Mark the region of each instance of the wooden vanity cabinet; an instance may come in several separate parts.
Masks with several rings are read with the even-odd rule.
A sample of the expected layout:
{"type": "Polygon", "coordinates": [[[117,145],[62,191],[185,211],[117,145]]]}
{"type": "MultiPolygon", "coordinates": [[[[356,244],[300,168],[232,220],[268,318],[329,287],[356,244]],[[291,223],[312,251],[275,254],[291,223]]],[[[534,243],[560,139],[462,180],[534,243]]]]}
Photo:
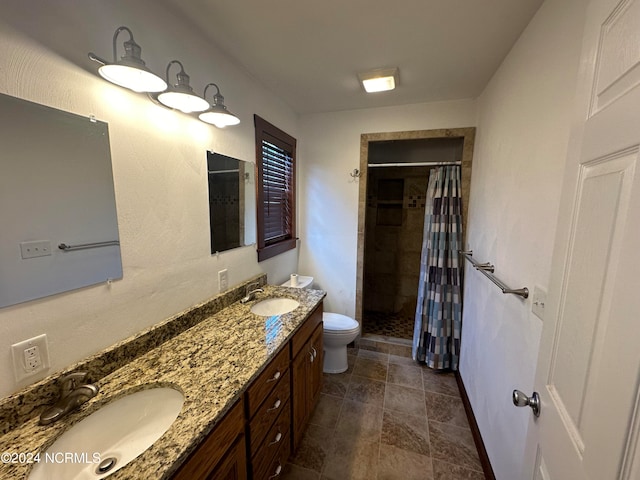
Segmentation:
{"type": "Polygon", "coordinates": [[[203,442],[172,478],[172,480],[247,480],[247,470],[246,451],[244,435],[244,404],[241,398],[225,416],[222,420],[212,431],[203,442]]]}
{"type": "Polygon", "coordinates": [[[321,303],[313,312],[310,317],[294,336],[291,342],[292,356],[291,376],[292,380],[291,395],[292,414],[291,418],[292,426],[292,452],[297,449],[302,438],[305,428],[319,398],[322,386],[323,374],[323,330],[322,317],[323,309],[321,303]]]}
{"type": "Polygon", "coordinates": [[[173,477],[172,480],[264,480],[277,478],[281,473],[291,453],[298,447],[308,421],[318,400],[322,386],[323,373],[322,316],[323,308],[321,302],[292,338],[249,386],[242,398],[238,401],[173,477]]]}

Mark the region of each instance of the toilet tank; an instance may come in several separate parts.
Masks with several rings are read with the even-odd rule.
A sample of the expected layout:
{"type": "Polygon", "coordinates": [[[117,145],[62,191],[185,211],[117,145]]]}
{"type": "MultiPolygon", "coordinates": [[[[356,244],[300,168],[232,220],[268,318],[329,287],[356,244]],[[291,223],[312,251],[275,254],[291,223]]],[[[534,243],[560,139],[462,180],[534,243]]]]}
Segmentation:
{"type": "MultiPolygon", "coordinates": [[[[298,279],[297,284],[294,288],[300,288],[305,289],[312,288],[314,279],[312,276],[308,276],[298,275],[298,279]]],[[[287,279],[289,280],[280,285],[286,287],[292,287],[291,283],[291,279],[287,279]]]]}

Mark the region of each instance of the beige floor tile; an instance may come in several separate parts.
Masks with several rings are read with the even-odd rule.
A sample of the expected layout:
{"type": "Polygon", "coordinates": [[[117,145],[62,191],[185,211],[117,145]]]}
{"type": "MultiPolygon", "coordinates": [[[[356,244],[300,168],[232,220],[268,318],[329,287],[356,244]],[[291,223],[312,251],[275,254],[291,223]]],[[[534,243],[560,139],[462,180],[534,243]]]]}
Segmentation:
{"type": "Polygon", "coordinates": [[[357,440],[352,442],[349,448],[338,448],[330,455],[326,458],[326,465],[322,472],[322,478],[334,480],[369,480],[377,478],[378,456],[380,447],[379,442],[370,442],[357,440]]]}
{"type": "Polygon", "coordinates": [[[385,388],[385,382],[379,381],[364,377],[353,375],[351,378],[347,391],[345,395],[345,399],[355,400],[362,403],[371,404],[382,407],[384,402],[385,388]]]}
{"type": "Polygon", "coordinates": [[[351,374],[344,373],[340,374],[324,374],[323,378],[323,382],[322,393],[325,394],[330,395],[341,398],[344,398],[348,387],[351,376],[351,374]]]}
{"type": "Polygon", "coordinates": [[[429,391],[459,397],[459,391],[455,377],[453,373],[447,372],[442,373],[426,367],[422,368],[424,387],[425,391],[429,391]]]}
{"type": "Polygon", "coordinates": [[[416,416],[394,411],[385,410],[383,414],[383,420],[381,436],[381,443],[387,445],[393,446],[427,456],[430,456],[430,444],[427,418],[420,416],[416,416]]]}
{"type": "Polygon", "coordinates": [[[414,452],[404,450],[388,445],[380,445],[378,468],[378,480],[429,480],[433,479],[433,471],[431,457],[420,455],[414,452]]]}
{"type": "Polygon", "coordinates": [[[425,393],[420,389],[416,389],[398,385],[391,384],[387,384],[385,389],[384,410],[392,410],[407,413],[413,415],[426,417],[425,393]]]}
{"type": "Polygon", "coordinates": [[[289,463],[285,465],[285,467],[282,473],[282,480],[320,480],[320,474],[312,470],[306,469],[296,465],[289,463]]]}
{"type": "Polygon", "coordinates": [[[413,366],[390,364],[388,367],[387,383],[405,386],[421,390],[423,390],[423,386],[422,369],[417,366],[413,366]]]}
{"type": "Polygon", "coordinates": [[[336,425],[342,404],[342,398],[332,396],[324,394],[321,394],[319,400],[309,421],[312,425],[313,424],[329,428],[334,428],[336,425]]]}
{"type": "Polygon", "coordinates": [[[325,465],[325,461],[328,455],[332,450],[334,429],[309,424],[294,456],[288,461],[297,466],[320,473],[325,465]]]}
{"type": "Polygon", "coordinates": [[[426,405],[427,411],[427,416],[430,420],[453,425],[465,428],[470,428],[461,398],[430,392],[425,392],[426,405]]]}
{"type": "Polygon", "coordinates": [[[456,465],[436,460],[433,460],[434,474],[434,480],[485,480],[485,476],[483,472],[472,470],[456,465]]]}
{"type": "Polygon", "coordinates": [[[472,435],[469,429],[441,423],[437,422],[429,421],[429,431],[430,437],[431,455],[434,460],[438,460],[446,462],[472,470],[480,471],[482,469],[472,435]]]}
{"type": "Polygon", "coordinates": [[[388,358],[386,361],[382,361],[375,359],[371,359],[360,356],[358,356],[353,371],[353,375],[361,376],[384,382],[387,378],[388,362],[388,358]]]}

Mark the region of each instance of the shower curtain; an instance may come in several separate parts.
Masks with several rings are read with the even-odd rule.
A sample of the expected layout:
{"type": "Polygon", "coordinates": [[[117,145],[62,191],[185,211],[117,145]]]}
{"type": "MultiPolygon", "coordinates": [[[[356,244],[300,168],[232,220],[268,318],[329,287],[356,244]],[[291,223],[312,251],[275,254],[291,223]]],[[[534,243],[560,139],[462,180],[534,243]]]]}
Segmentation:
{"type": "Polygon", "coordinates": [[[460,350],[461,326],[461,276],[458,250],[461,249],[462,221],[460,166],[445,166],[433,169],[430,174],[428,183],[417,303],[415,319],[412,355],[414,360],[425,363],[429,368],[457,370],[460,350]]]}

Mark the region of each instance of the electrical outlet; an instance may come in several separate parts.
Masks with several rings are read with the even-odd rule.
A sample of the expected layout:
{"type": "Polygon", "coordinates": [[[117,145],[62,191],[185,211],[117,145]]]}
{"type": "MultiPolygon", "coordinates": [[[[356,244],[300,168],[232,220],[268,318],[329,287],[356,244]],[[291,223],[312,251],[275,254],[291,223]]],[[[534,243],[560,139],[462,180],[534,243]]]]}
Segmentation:
{"type": "Polygon", "coordinates": [[[219,291],[222,292],[227,290],[228,288],[228,273],[227,269],[225,269],[218,272],[219,291]]]}
{"type": "Polygon", "coordinates": [[[50,367],[47,339],[46,334],[44,334],[12,345],[11,348],[15,380],[18,382],[50,367]]]}
{"type": "Polygon", "coordinates": [[[21,251],[21,255],[22,259],[26,259],[51,255],[51,244],[49,240],[43,240],[41,241],[35,241],[21,242],[20,245],[21,251]]]}
{"type": "Polygon", "coordinates": [[[547,300],[547,292],[540,287],[535,285],[532,300],[532,312],[542,320],[544,320],[545,311],[545,307],[547,300]]]}
{"type": "Polygon", "coordinates": [[[42,363],[39,347],[36,345],[25,349],[24,354],[25,370],[29,372],[35,372],[41,367],[42,363]]]}

